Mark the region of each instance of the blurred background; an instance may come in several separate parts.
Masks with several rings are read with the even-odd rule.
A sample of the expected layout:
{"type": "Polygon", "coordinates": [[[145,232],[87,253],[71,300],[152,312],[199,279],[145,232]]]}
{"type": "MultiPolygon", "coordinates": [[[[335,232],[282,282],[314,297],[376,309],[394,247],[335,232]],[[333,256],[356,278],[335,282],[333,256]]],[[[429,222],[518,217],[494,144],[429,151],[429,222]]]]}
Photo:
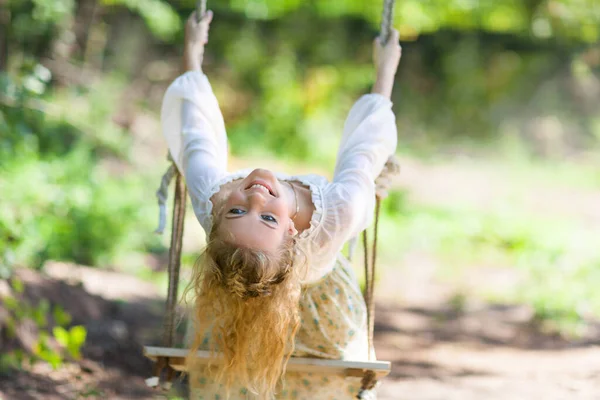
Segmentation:
{"type": "MultiPolygon", "coordinates": [[[[401,173],[384,205],[380,235],[376,344],[379,358],[393,361],[392,373],[380,389],[381,399],[430,399],[599,398],[600,388],[600,174],[600,3],[594,0],[396,0],[394,23],[401,33],[403,53],[393,97],[398,126],[401,173]]],[[[152,371],[139,346],[160,339],[169,237],[154,235],[158,214],[154,193],[168,164],[159,123],[160,103],[167,86],[180,74],[184,22],[195,6],[194,0],[0,0],[0,341],[0,398],[153,398],[160,395],[145,388],[143,380],[152,371]]],[[[224,113],[232,150],[231,169],[261,166],[293,173],[315,172],[331,177],[344,119],[352,104],[375,81],[370,53],[381,20],[382,0],[208,0],[214,15],[204,67],[224,113]]],[[[184,276],[188,274],[203,245],[203,233],[190,211],[184,241],[184,276]]]]}

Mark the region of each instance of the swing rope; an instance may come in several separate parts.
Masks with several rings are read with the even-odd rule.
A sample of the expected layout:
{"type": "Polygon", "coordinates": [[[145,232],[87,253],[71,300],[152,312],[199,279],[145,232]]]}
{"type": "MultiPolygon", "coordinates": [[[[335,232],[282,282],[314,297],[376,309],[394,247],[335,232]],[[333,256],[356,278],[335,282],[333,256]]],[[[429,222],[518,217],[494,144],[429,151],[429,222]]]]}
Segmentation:
{"type": "MultiPolygon", "coordinates": [[[[368,234],[366,228],[363,232],[363,243],[365,278],[365,289],[363,295],[365,299],[367,310],[368,348],[368,359],[372,360],[374,352],[374,345],[373,341],[374,333],[375,312],[374,289],[376,273],[377,248],[379,219],[382,199],[385,197],[381,192],[376,195],[376,200],[374,224],[374,234],[372,248],[371,259],[369,264],[368,234]]],[[[395,0],[385,0],[383,8],[379,40],[383,46],[390,40],[393,19],[395,0]]],[[[356,399],[365,400],[374,397],[372,390],[377,385],[377,378],[375,372],[366,370],[361,382],[361,388],[356,399]]],[[[399,173],[399,164],[395,156],[391,156],[385,166],[379,178],[385,179],[390,175],[399,173]]]]}
{"type": "Polygon", "coordinates": [[[197,2],[196,11],[196,16],[198,23],[202,17],[206,12],[206,0],[200,0],[197,2]]]}
{"type": "MultiPolygon", "coordinates": [[[[176,326],[175,321],[176,314],[175,310],[178,294],[179,280],[186,206],[187,190],[184,180],[169,152],[168,159],[172,163],[161,179],[161,185],[156,193],[159,207],[159,225],[155,233],[162,234],[166,225],[166,203],[168,195],[168,187],[174,177],[176,181],[173,208],[173,220],[169,252],[168,273],[168,288],[165,317],[163,323],[163,334],[162,343],[163,347],[171,348],[174,344],[176,326]]],[[[162,369],[166,369],[166,375],[167,383],[171,381],[176,371],[170,365],[168,356],[164,358],[159,358],[154,367],[154,377],[160,377],[162,369]]],[[[196,9],[198,22],[206,11],[206,0],[198,0],[196,9]]]]}
{"type": "MultiPolygon", "coordinates": [[[[162,233],[166,224],[166,204],[168,187],[172,179],[176,177],[173,211],[173,222],[169,254],[168,273],[168,291],[166,305],[166,314],[163,329],[163,347],[173,347],[175,332],[175,307],[178,296],[179,275],[181,260],[183,232],[186,206],[187,190],[183,177],[173,162],[162,178],[160,187],[156,194],[158,199],[159,209],[159,226],[156,232],[162,233]]],[[[365,290],[363,294],[367,308],[368,348],[368,358],[372,360],[374,325],[374,289],[377,253],[378,228],[382,196],[378,194],[376,198],[374,229],[371,258],[369,261],[367,230],[363,231],[364,260],[365,268],[365,290]]],[[[380,38],[381,43],[385,45],[390,38],[395,0],[384,0],[380,38]]],[[[365,373],[361,382],[361,389],[357,397],[358,399],[365,400],[372,396],[371,391],[377,383],[376,374],[368,369],[365,373]]],[[[167,372],[167,381],[171,380],[175,372],[171,366],[168,357],[159,360],[155,365],[155,376],[160,376],[161,371],[166,368],[167,372]]],[[[384,167],[380,177],[386,177],[399,171],[397,159],[392,155],[384,167]]],[[[196,9],[198,22],[206,11],[206,0],[199,0],[196,9]]]]}
{"type": "Polygon", "coordinates": [[[394,8],[395,0],[384,0],[382,15],[382,20],[380,28],[380,38],[381,42],[385,45],[388,41],[390,37],[393,24],[394,8]]]}

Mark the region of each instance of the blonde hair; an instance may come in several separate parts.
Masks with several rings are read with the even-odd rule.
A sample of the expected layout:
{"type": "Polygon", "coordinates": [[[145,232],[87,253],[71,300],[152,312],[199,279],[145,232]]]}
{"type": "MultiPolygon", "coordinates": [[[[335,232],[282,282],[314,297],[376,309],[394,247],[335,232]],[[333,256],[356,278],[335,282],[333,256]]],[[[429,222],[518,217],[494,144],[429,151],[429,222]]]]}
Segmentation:
{"type": "Polygon", "coordinates": [[[195,265],[192,280],[187,290],[192,291],[195,321],[194,339],[187,362],[189,372],[202,371],[209,374],[225,387],[227,396],[234,385],[240,384],[263,399],[272,397],[294,349],[294,338],[300,324],[299,310],[300,280],[297,268],[295,239],[285,239],[276,255],[259,250],[242,247],[222,239],[219,234],[218,218],[215,219],[206,249],[195,265]],[[208,344],[211,352],[209,367],[198,364],[195,352],[208,344]],[[216,363],[217,352],[223,359],[216,363]]]}

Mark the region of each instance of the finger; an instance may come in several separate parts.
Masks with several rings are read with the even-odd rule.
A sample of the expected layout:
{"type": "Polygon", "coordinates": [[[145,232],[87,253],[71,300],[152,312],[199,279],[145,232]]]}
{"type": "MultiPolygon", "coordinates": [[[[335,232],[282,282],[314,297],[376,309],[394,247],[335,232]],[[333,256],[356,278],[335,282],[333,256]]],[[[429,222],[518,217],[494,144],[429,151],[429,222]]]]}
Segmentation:
{"type": "Polygon", "coordinates": [[[400,38],[399,31],[395,29],[391,29],[391,34],[390,38],[391,40],[389,41],[392,41],[396,43],[398,43],[400,38]]]}
{"type": "Polygon", "coordinates": [[[197,23],[198,20],[196,16],[197,14],[197,12],[195,11],[193,11],[188,18],[188,24],[192,24],[197,23]]]}
{"type": "Polygon", "coordinates": [[[210,24],[213,18],[213,14],[212,10],[208,10],[204,15],[202,19],[203,22],[207,24],[210,24]]]}
{"type": "Polygon", "coordinates": [[[194,26],[197,20],[196,19],[196,13],[197,12],[193,11],[188,18],[187,23],[188,26],[194,26]]]}

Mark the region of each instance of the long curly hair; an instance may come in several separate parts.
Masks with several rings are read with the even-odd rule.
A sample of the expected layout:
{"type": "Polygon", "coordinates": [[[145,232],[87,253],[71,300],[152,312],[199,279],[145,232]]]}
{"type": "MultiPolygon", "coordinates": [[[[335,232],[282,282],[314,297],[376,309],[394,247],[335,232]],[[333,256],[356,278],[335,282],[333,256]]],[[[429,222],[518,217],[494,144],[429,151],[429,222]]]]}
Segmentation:
{"type": "Polygon", "coordinates": [[[188,290],[192,292],[195,329],[193,342],[186,363],[190,372],[199,371],[207,373],[224,386],[228,397],[230,387],[241,385],[263,399],[272,398],[294,348],[294,337],[300,325],[299,302],[301,292],[295,238],[286,239],[276,254],[239,246],[222,239],[219,233],[219,218],[215,218],[206,248],[196,264],[188,290]],[[209,366],[199,364],[195,355],[197,350],[209,348],[211,355],[209,366]]]}

